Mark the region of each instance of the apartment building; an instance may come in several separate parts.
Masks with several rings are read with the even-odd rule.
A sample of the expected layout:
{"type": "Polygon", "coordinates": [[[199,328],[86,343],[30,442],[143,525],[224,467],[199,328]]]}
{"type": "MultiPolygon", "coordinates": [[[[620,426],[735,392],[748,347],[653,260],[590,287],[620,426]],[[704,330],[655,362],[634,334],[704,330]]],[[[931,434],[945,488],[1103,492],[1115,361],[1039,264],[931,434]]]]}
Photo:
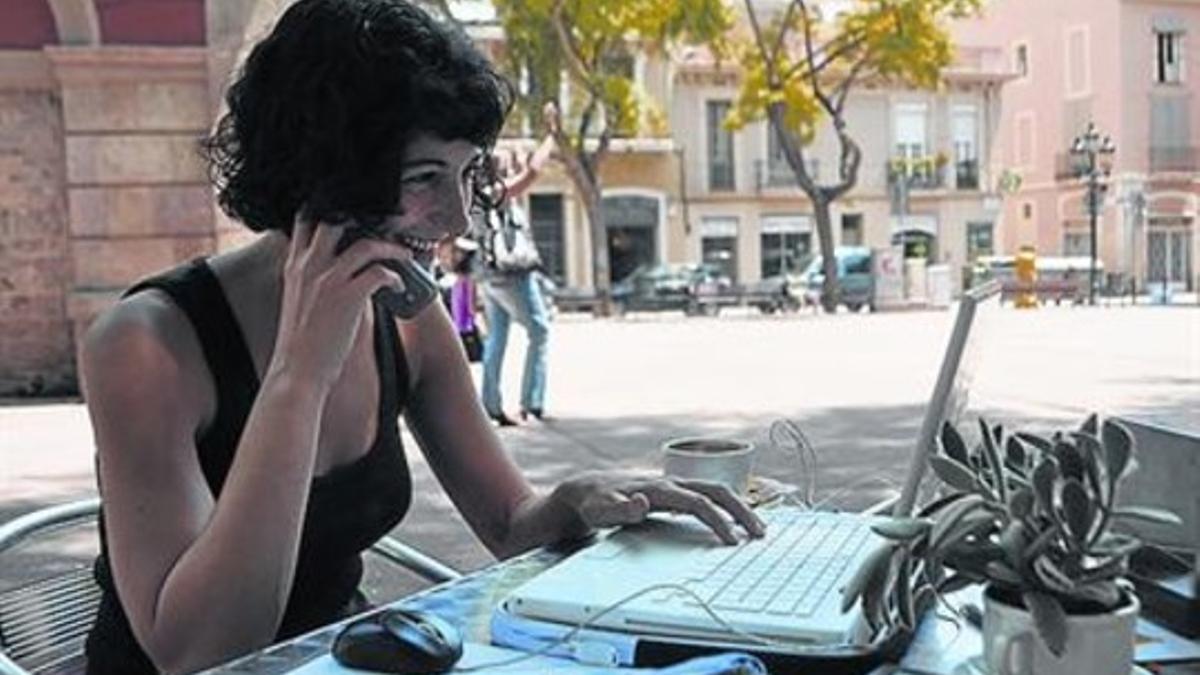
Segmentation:
{"type": "MultiPolygon", "coordinates": [[[[765,121],[737,131],[726,130],[722,124],[737,92],[739,72],[729,62],[720,67],[703,48],[683,48],[659,57],[634,53],[629,68],[637,84],[668,117],[668,135],[618,139],[603,166],[607,243],[613,279],[619,279],[640,264],[707,261],[720,266],[736,282],[750,282],[800,268],[814,254],[817,244],[811,204],[798,187],[765,121]]],[[[977,47],[960,51],[938,92],[915,91],[871,83],[849,96],[847,122],[864,155],[856,188],[833,207],[836,243],[876,247],[903,244],[908,253],[961,268],[980,255],[998,253],[995,230],[1001,209],[991,149],[999,121],[1001,88],[1012,76],[1006,54],[1000,48],[977,47]],[[922,168],[910,176],[896,173],[893,160],[901,158],[922,168]]],[[[581,204],[565,177],[553,169],[534,189],[528,204],[549,271],[561,285],[590,287],[592,246],[581,204]]],[[[838,172],[836,139],[827,121],[808,151],[810,170],[820,182],[838,172]]],[[[464,16],[476,39],[499,51],[503,38],[488,11],[475,4],[477,12],[464,16]]],[[[502,146],[531,148],[532,139],[507,138],[502,146]]],[[[570,109],[569,91],[560,93],[565,108],[570,109]]]]}
{"type": "MultiPolygon", "coordinates": [[[[978,256],[996,253],[995,226],[1001,203],[994,191],[991,150],[1000,108],[1001,87],[1009,75],[1000,49],[978,48],[961,51],[953,65],[945,70],[939,91],[916,91],[870,82],[851,94],[846,105],[847,129],[864,153],[855,188],[832,207],[836,244],[876,247],[903,244],[908,255],[961,268],[978,256]],[[910,167],[908,175],[896,171],[899,158],[910,167]]],[[[686,50],[676,59],[672,105],[673,139],[684,149],[690,217],[686,258],[720,263],[738,281],[752,281],[794,269],[817,250],[811,203],[800,190],[767,122],[753,123],[734,133],[721,126],[737,90],[737,72],[715,65],[702,50],[686,50]]],[[[826,119],[806,153],[809,171],[820,182],[834,182],[840,169],[837,139],[826,119]]]]}
{"type": "Polygon", "coordinates": [[[1019,188],[1005,201],[999,231],[1000,247],[1010,251],[1021,245],[1033,245],[1041,254],[1090,256],[1090,224],[1084,188],[1068,149],[1091,120],[1116,143],[1106,192],[1098,213],[1098,254],[1106,270],[1137,280],[1139,287],[1164,285],[1177,289],[1196,290],[1200,240],[1197,234],[1197,198],[1200,193],[1200,154],[1193,136],[1200,127],[1200,108],[1195,100],[1200,72],[1195,36],[1200,29],[1200,0],[996,0],[982,19],[957,26],[956,37],[963,44],[1003,45],[1017,78],[1006,87],[996,137],[996,165],[1019,178],[1019,188]]]}

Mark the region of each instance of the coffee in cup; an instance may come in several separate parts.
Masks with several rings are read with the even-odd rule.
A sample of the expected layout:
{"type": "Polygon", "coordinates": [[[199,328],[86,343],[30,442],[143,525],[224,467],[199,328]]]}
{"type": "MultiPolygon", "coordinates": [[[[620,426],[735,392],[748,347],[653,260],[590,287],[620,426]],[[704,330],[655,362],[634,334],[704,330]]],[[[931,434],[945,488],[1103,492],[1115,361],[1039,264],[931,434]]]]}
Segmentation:
{"type": "Polygon", "coordinates": [[[701,437],[691,437],[668,440],[662,447],[664,458],[664,475],[673,478],[701,480],[722,484],[741,495],[745,495],[749,486],[749,479],[753,465],[755,446],[751,443],[739,440],[701,437]]]}

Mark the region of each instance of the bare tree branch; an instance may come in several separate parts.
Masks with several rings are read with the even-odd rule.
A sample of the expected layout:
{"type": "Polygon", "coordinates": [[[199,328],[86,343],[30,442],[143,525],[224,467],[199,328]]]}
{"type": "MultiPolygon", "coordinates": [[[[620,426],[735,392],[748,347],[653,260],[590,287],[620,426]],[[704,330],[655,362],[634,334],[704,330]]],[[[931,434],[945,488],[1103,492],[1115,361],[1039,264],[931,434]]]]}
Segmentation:
{"type": "Polygon", "coordinates": [[[597,95],[595,83],[593,82],[578,45],[565,20],[565,8],[566,0],[557,0],[552,13],[552,23],[562,45],[567,65],[578,80],[593,95],[597,95]]]}
{"type": "MultiPolygon", "coordinates": [[[[801,10],[801,16],[804,26],[804,42],[807,62],[811,64],[816,62],[811,16],[807,6],[805,0],[794,0],[801,10]]],[[[808,75],[814,95],[826,111],[832,113],[832,105],[821,86],[817,71],[810,69],[808,75]]]]}
{"type": "Polygon", "coordinates": [[[810,70],[803,73],[802,77],[808,78],[814,71],[818,75],[838,59],[858,48],[865,42],[865,37],[861,35],[831,51],[830,47],[839,40],[848,39],[849,33],[837,36],[824,46],[823,50],[824,56],[819,63],[812,63],[802,60],[783,73],[781,80],[785,82],[798,74],[801,68],[809,66],[810,70]]]}
{"type": "Polygon", "coordinates": [[[782,48],[791,20],[793,14],[797,4],[794,1],[789,3],[785,14],[780,26],[779,34],[776,36],[776,40],[770,56],[772,62],[775,62],[782,48]]]}
{"type": "Polygon", "coordinates": [[[867,65],[867,59],[863,58],[854,64],[845,78],[836,88],[834,99],[836,112],[840,116],[843,110],[846,99],[850,90],[867,65]]]}
{"type": "Polygon", "coordinates": [[[752,4],[752,0],[745,0],[745,4],[757,46],[763,57],[767,70],[767,85],[773,89],[779,86],[775,64],[772,58],[772,54],[768,51],[762,31],[752,4]]]}

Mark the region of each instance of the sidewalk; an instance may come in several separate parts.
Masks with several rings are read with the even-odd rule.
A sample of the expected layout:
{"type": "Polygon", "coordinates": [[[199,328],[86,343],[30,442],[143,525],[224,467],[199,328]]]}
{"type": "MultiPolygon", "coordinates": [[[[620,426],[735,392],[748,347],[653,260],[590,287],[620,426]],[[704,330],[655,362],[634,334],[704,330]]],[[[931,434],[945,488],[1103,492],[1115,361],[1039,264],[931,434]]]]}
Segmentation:
{"type": "MultiPolygon", "coordinates": [[[[952,312],[923,312],[886,315],[688,318],[677,315],[638,315],[622,320],[598,320],[577,316],[561,316],[552,328],[548,421],[500,431],[502,440],[535,485],[544,489],[589,468],[658,471],[658,446],[670,437],[711,433],[763,441],[771,421],[785,415],[798,421],[820,451],[819,498],[842,492],[838,501],[850,509],[876,500],[901,479],[948,335],[952,312]]],[[[1037,426],[1078,423],[1088,410],[1186,418],[1200,410],[1200,310],[1164,312],[1148,308],[1048,308],[1023,313],[1006,307],[981,325],[981,354],[972,395],[972,411],[983,411],[997,421],[1037,426]]],[[[42,506],[94,494],[90,426],[81,403],[0,406],[0,520],[42,506]]],[[[467,530],[406,433],[404,441],[414,479],[414,506],[395,534],[458,567],[471,570],[492,560],[467,530]]],[[[41,571],[51,558],[34,548],[0,570],[0,589],[41,571]]],[[[518,330],[511,342],[505,373],[505,401],[514,412],[524,342],[518,330]]],[[[795,465],[790,457],[766,447],[757,466],[760,473],[796,483],[795,465]]],[[[367,583],[376,597],[392,597],[415,587],[412,580],[372,575],[367,583]]],[[[86,537],[52,545],[56,560],[65,552],[84,562],[93,554],[86,537]]]]}

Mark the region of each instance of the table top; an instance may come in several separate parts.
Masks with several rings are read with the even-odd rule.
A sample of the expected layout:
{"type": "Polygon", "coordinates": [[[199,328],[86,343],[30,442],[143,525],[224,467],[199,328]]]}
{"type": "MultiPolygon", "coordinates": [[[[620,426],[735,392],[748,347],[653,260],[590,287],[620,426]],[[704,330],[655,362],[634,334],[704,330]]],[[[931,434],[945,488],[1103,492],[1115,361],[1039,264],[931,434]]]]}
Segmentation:
{"type": "MultiPolygon", "coordinates": [[[[557,549],[539,549],[493,565],[459,579],[434,586],[385,606],[371,610],[368,614],[396,607],[432,612],[456,624],[462,630],[467,649],[462,666],[509,658],[520,653],[489,646],[492,609],[509,593],[526,581],[570,554],[571,548],[557,549]]],[[[361,616],[335,623],[289,641],[281,643],[208,671],[211,675],[302,673],[309,674],[342,672],[328,655],[336,636],[344,625],[361,616]]],[[[570,667],[573,663],[555,659],[531,659],[503,670],[510,673],[532,668],[542,673],[549,665],[570,667]]],[[[606,673],[620,672],[605,668],[606,673]]]]}
{"type": "MultiPolygon", "coordinates": [[[[545,657],[530,657],[519,652],[491,646],[490,625],[494,608],[510,593],[526,581],[560,561],[582,546],[585,542],[566,547],[538,549],[469,574],[460,579],[434,586],[367,613],[401,607],[434,613],[458,626],[463,633],[465,652],[459,668],[486,668],[487,672],[525,673],[564,672],[605,674],[643,672],[638,670],[588,667],[570,661],[545,657]]],[[[978,631],[961,621],[956,625],[930,612],[923,620],[909,652],[900,664],[884,666],[877,673],[896,673],[966,675],[978,674],[977,658],[982,642],[978,631]]],[[[211,675],[274,675],[284,673],[300,675],[331,675],[349,672],[330,657],[330,649],[342,626],[362,616],[335,623],[289,641],[281,643],[208,671],[211,675]]],[[[1139,621],[1139,658],[1186,654],[1193,662],[1200,657],[1200,645],[1183,640],[1144,621],[1139,621]]],[[[965,589],[959,601],[979,603],[980,590],[965,589]]]]}

